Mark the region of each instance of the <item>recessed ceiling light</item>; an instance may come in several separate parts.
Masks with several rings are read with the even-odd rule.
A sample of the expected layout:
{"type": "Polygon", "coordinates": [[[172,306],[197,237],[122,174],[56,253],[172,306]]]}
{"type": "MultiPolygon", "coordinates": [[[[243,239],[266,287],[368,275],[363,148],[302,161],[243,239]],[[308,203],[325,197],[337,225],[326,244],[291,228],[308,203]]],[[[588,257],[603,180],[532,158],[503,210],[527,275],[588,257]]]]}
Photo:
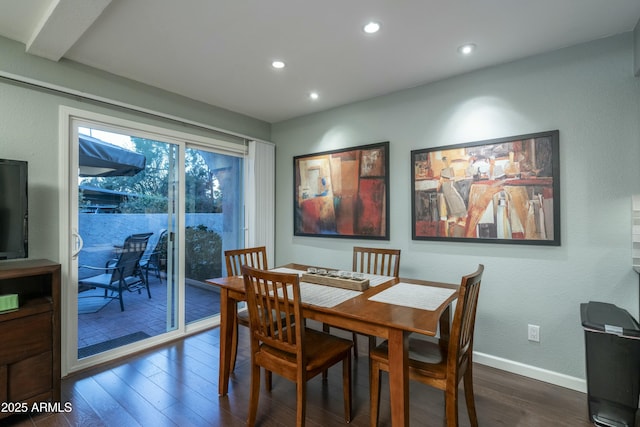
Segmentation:
{"type": "Polygon", "coordinates": [[[463,45],[458,48],[458,52],[462,54],[463,55],[469,55],[475,51],[476,47],[476,45],[472,43],[468,43],[463,45]]]}
{"type": "Polygon", "coordinates": [[[317,100],[319,98],[319,94],[316,92],[314,91],[309,93],[309,98],[312,100],[317,100]]]}
{"type": "Polygon", "coordinates": [[[273,68],[280,69],[284,68],[286,64],[282,61],[278,60],[274,60],[276,61],[273,61],[271,65],[272,65],[273,68]]]}
{"type": "Polygon", "coordinates": [[[371,21],[364,26],[363,29],[365,33],[372,34],[376,33],[379,31],[381,26],[379,22],[371,21]]]}

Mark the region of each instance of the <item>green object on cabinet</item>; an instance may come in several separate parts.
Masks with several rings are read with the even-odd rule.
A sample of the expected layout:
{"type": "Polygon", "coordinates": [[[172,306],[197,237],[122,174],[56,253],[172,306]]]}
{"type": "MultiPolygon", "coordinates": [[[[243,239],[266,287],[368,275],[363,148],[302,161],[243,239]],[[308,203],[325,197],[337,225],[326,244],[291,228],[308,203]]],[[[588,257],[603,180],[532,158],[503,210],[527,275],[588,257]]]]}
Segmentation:
{"type": "Polygon", "coordinates": [[[17,309],[18,307],[18,294],[8,294],[4,295],[0,295],[0,312],[17,309]]]}

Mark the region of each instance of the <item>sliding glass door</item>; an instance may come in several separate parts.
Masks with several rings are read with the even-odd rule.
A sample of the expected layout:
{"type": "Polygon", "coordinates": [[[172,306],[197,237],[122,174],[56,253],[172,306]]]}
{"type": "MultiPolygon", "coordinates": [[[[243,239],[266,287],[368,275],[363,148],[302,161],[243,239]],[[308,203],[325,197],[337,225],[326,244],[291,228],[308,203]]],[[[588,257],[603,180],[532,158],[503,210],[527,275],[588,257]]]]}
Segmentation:
{"type": "Polygon", "coordinates": [[[204,138],[73,109],[60,123],[68,123],[69,155],[69,232],[71,236],[68,252],[69,280],[65,298],[68,309],[64,317],[66,373],[82,369],[186,334],[217,325],[219,318],[219,291],[205,283],[206,279],[226,275],[223,250],[244,247],[244,145],[204,138]]]}
{"type": "Polygon", "coordinates": [[[205,318],[219,314],[219,295],[215,287],[213,295],[211,286],[202,283],[207,279],[226,275],[224,263],[224,250],[243,247],[244,239],[243,214],[243,158],[214,151],[210,148],[189,146],[186,151],[185,162],[185,270],[186,322],[190,324],[205,318]],[[211,304],[202,304],[202,298],[210,300],[211,304]]]}
{"type": "Polygon", "coordinates": [[[179,302],[175,260],[176,206],[179,177],[178,158],[179,147],[175,144],[114,132],[101,130],[79,124],[75,131],[78,135],[77,236],[84,244],[77,255],[78,301],[77,306],[78,360],[174,330],[178,327],[177,308],[179,302]]]}

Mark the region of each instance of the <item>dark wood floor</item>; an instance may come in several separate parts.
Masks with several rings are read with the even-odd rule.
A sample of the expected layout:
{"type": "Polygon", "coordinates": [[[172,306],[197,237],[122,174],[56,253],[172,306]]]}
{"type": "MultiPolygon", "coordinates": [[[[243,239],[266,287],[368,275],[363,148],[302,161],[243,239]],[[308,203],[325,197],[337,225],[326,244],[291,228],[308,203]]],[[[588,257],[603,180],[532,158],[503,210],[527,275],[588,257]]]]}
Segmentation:
{"type": "MultiPolygon", "coordinates": [[[[227,398],[217,395],[219,329],[213,329],[110,365],[70,376],[62,381],[62,401],[71,403],[72,411],[67,413],[20,415],[0,420],[0,426],[109,426],[120,427],[143,426],[157,427],[170,426],[243,426],[247,415],[249,382],[248,340],[245,328],[241,328],[239,358],[227,398]]],[[[478,365],[474,371],[476,402],[480,427],[589,426],[586,395],[581,393],[478,365]]],[[[344,424],[340,371],[339,365],[330,370],[328,383],[316,378],[309,383],[307,418],[307,426],[334,426],[344,424]]],[[[291,426],[295,419],[295,385],[275,375],[272,393],[262,392],[257,423],[262,426],[291,426]]],[[[443,426],[443,394],[420,384],[411,383],[411,426],[443,426]]],[[[368,362],[366,355],[361,355],[353,365],[354,406],[352,426],[361,427],[369,425],[368,362]]],[[[386,376],[384,376],[380,426],[390,426],[390,417],[386,376]]],[[[470,426],[463,403],[460,409],[461,427],[470,426]]],[[[364,340],[359,348],[367,349],[364,340]]]]}

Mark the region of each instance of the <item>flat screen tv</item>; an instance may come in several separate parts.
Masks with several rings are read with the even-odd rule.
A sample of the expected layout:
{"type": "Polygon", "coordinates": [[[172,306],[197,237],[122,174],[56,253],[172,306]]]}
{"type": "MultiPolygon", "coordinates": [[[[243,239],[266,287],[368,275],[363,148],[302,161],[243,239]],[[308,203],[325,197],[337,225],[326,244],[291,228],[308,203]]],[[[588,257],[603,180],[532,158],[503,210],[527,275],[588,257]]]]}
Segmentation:
{"type": "Polygon", "coordinates": [[[0,260],[23,258],[28,258],[28,199],[27,178],[28,166],[27,161],[0,159],[0,260]]]}

